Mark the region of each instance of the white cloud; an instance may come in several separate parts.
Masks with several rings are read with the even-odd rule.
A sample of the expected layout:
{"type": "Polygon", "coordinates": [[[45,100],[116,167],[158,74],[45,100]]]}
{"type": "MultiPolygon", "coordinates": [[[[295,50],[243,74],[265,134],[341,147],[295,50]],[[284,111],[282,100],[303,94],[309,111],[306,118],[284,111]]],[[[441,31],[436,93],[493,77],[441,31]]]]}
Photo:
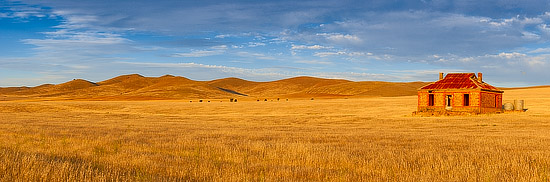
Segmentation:
{"type": "Polygon", "coordinates": [[[336,79],[341,79],[355,81],[395,81],[399,79],[397,76],[393,75],[384,74],[378,73],[374,73],[354,72],[317,72],[310,75],[323,78],[336,79]]]}
{"type": "Polygon", "coordinates": [[[135,51],[139,51],[141,49],[132,47],[133,41],[126,38],[120,33],[106,29],[99,28],[93,25],[99,22],[98,17],[91,15],[79,14],[71,11],[50,9],[45,9],[34,7],[26,7],[15,10],[14,16],[25,17],[31,16],[40,17],[61,17],[60,25],[54,26],[55,30],[48,32],[41,32],[45,35],[43,38],[25,39],[21,40],[24,44],[28,44],[36,46],[33,50],[38,50],[34,56],[46,59],[57,60],[57,62],[75,62],[81,60],[103,60],[113,54],[135,51]]]}
{"type": "Polygon", "coordinates": [[[460,69],[405,69],[403,70],[391,70],[389,71],[393,77],[394,78],[390,81],[434,81],[438,79],[438,76],[441,72],[446,74],[449,73],[461,73],[468,72],[468,70],[460,69]]]}
{"type": "Polygon", "coordinates": [[[541,31],[545,33],[550,35],[550,25],[546,24],[540,24],[538,27],[541,31]]]}
{"type": "MultiPolygon", "coordinates": [[[[549,78],[548,71],[546,70],[550,70],[550,54],[536,54],[534,55],[517,52],[502,52],[497,54],[489,54],[477,56],[463,57],[455,55],[441,56],[448,61],[443,62],[439,62],[436,60],[432,60],[435,64],[446,67],[459,68],[469,72],[482,72],[489,76],[488,77],[489,83],[493,82],[504,85],[510,85],[510,83],[526,85],[534,83],[548,83],[547,78],[549,78]]],[[[549,50],[539,49],[531,52],[538,52],[542,53],[549,50]]]]}
{"type": "Polygon", "coordinates": [[[229,37],[233,37],[235,35],[229,34],[219,34],[221,35],[216,35],[215,38],[220,38],[221,39],[229,37]]]}
{"type": "Polygon", "coordinates": [[[264,46],[267,44],[260,42],[249,42],[248,45],[248,47],[253,47],[264,46]]]}
{"type": "Polygon", "coordinates": [[[69,14],[67,15],[63,14],[66,12],[57,11],[58,15],[60,15],[64,17],[63,24],[56,26],[55,27],[55,28],[74,29],[89,28],[93,26],[93,24],[94,24],[98,23],[99,19],[97,16],[91,15],[73,15],[69,14]]]}
{"type": "Polygon", "coordinates": [[[170,56],[173,57],[204,57],[218,55],[225,53],[228,48],[227,45],[216,45],[218,46],[213,46],[208,50],[194,50],[190,52],[186,53],[175,53],[170,56]]]}
{"type": "Polygon", "coordinates": [[[544,22],[544,21],[541,17],[542,15],[538,17],[526,17],[520,18],[519,15],[518,16],[506,19],[488,19],[487,23],[488,22],[491,25],[496,27],[513,26],[515,24],[523,26],[533,24],[539,24],[544,22]]]}
{"type": "Polygon", "coordinates": [[[218,51],[206,50],[196,50],[198,51],[194,51],[187,53],[176,53],[171,56],[173,57],[203,57],[217,55],[221,54],[222,53],[218,51]]]}
{"type": "Polygon", "coordinates": [[[546,36],[542,32],[546,32],[545,24],[549,22],[539,15],[524,17],[514,17],[501,19],[479,16],[472,16],[465,14],[425,11],[398,11],[394,12],[382,12],[378,13],[366,12],[364,17],[326,24],[318,32],[347,32],[345,33],[317,33],[310,35],[304,33],[286,34],[287,40],[292,41],[297,39],[306,42],[320,42],[324,45],[332,46],[360,52],[368,50],[378,55],[388,54],[398,57],[409,57],[405,60],[419,61],[428,55],[441,54],[459,54],[463,56],[477,56],[504,50],[512,50],[528,43],[537,44],[550,38],[550,27],[546,36]],[[383,49],[389,46],[393,49],[383,49]]]}
{"type": "Polygon", "coordinates": [[[355,52],[338,51],[336,52],[318,52],[314,53],[314,56],[322,57],[337,56],[341,55],[353,57],[366,56],[372,56],[373,54],[373,53],[355,52]]]}
{"type": "Polygon", "coordinates": [[[458,59],[462,62],[467,63],[469,63],[475,61],[475,58],[471,57],[467,57],[465,58],[458,59]]]}
{"type": "Polygon", "coordinates": [[[7,13],[0,12],[0,18],[10,18],[10,15],[7,13]]]}
{"type": "Polygon", "coordinates": [[[236,55],[243,57],[254,58],[254,59],[271,60],[275,60],[277,59],[271,56],[266,56],[265,54],[259,53],[254,53],[243,51],[239,51],[241,52],[237,52],[236,55]]]}
{"type": "Polygon", "coordinates": [[[550,53],[550,48],[538,48],[537,49],[527,52],[529,53],[550,53]]]}
{"type": "Polygon", "coordinates": [[[53,44],[57,43],[61,44],[66,43],[95,44],[116,44],[132,42],[129,39],[123,38],[120,35],[112,33],[105,33],[89,31],[83,32],[77,32],[65,30],[59,30],[54,32],[45,32],[46,35],[50,35],[50,38],[42,39],[27,39],[23,40],[23,42],[36,45],[40,43],[40,42],[45,43],[49,43],[53,44]]]}
{"type": "Polygon", "coordinates": [[[38,57],[42,60],[47,59],[55,60],[55,62],[75,62],[85,60],[101,60],[113,54],[114,54],[136,51],[140,50],[132,47],[132,41],[114,33],[109,33],[90,31],[81,31],[79,32],[71,30],[62,29],[54,32],[46,32],[46,37],[42,39],[26,39],[22,40],[22,43],[36,46],[34,56],[38,57]]]}
{"type": "Polygon", "coordinates": [[[327,47],[319,45],[313,45],[309,46],[305,45],[296,45],[292,44],[291,47],[291,49],[295,50],[306,49],[313,50],[326,49],[330,49],[333,47],[327,47]]]}
{"type": "Polygon", "coordinates": [[[526,62],[530,67],[534,67],[545,66],[546,64],[547,63],[541,60],[533,59],[531,60],[526,60],[526,62]]]}
{"type": "Polygon", "coordinates": [[[226,45],[220,45],[216,46],[212,46],[211,49],[218,50],[224,50],[228,49],[228,46],[226,45]]]}
{"type": "Polygon", "coordinates": [[[520,23],[524,25],[533,24],[539,24],[544,23],[544,20],[542,18],[538,17],[528,18],[530,17],[526,17],[521,20],[520,19],[520,23]]]}
{"type": "Polygon", "coordinates": [[[230,67],[216,65],[212,65],[196,63],[192,62],[186,63],[164,63],[144,62],[114,62],[117,63],[125,64],[136,65],[150,66],[157,67],[172,67],[189,68],[193,67],[206,68],[217,68],[221,69],[232,68],[230,67]]]}
{"type": "Polygon", "coordinates": [[[319,33],[315,35],[323,37],[326,39],[332,42],[339,43],[348,43],[357,44],[362,43],[362,40],[357,36],[348,34],[332,33],[319,33]]]}
{"type": "Polygon", "coordinates": [[[301,61],[296,61],[296,63],[309,64],[325,65],[330,65],[334,63],[326,61],[312,60],[299,60],[301,61]]]}
{"type": "Polygon", "coordinates": [[[503,53],[499,53],[497,56],[501,58],[511,59],[518,58],[522,58],[527,56],[524,54],[515,52],[509,53],[501,52],[503,53]]]}
{"type": "Polygon", "coordinates": [[[2,2],[7,4],[5,6],[3,3],[3,7],[8,7],[10,8],[3,9],[1,13],[0,14],[0,18],[14,18],[19,19],[24,21],[32,17],[43,18],[47,18],[48,16],[49,10],[34,6],[27,5],[18,3],[14,4],[9,2],[2,2]]]}
{"type": "Polygon", "coordinates": [[[337,55],[345,55],[348,53],[341,51],[337,52],[317,52],[313,55],[316,56],[321,57],[325,57],[337,55]]]}
{"type": "Polygon", "coordinates": [[[526,31],[522,32],[522,34],[523,36],[521,37],[529,41],[535,41],[540,39],[542,37],[539,35],[531,32],[527,32],[526,31]]]}
{"type": "Polygon", "coordinates": [[[300,50],[316,50],[327,49],[331,49],[334,47],[329,47],[318,45],[309,45],[311,46],[303,45],[298,45],[292,44],[291,47],[291,53],[294,57],[295,54],[296,56],[299,51],[300,53],[300,50]]]}

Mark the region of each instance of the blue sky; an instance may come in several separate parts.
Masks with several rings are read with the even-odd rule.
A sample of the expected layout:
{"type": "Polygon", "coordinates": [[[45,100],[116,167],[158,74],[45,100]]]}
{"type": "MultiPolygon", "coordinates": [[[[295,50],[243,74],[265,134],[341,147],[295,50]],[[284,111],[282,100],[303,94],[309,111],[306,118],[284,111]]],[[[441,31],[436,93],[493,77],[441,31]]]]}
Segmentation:
{"type": "Polygon", "coordinates": [[[16,1],[0,0],[0,86],[34,86],[46,83],[61,83],[77,78],[99,81],[124,74],[138,73],[146,76],[177,75],[196,80],[209,80],[228,77],[237,77],[254,81],[268,81],[298,76],[313,76],[327,78],[338,78],[359,81],[434,81],[438,76],[438,72],[484,72],[484,80],[496,86],[515,86],[550,85],[550,0],[511,1],[507,0],[420,0],[416,1],[380,0],[257,1],[253,0],[233,1],[197,1],[175,0],[166,1],[134,0],[109,1],[105,0],[84,1],[54,0],[45,1],[31,0],[16,1]]]}

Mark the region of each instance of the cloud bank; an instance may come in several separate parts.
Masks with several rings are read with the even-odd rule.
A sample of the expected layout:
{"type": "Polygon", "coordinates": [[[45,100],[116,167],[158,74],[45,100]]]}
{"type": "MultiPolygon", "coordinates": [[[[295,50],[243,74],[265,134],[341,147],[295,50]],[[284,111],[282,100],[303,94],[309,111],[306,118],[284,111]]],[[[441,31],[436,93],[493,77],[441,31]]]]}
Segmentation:
{"type": "Polygon", "coordinates": [[[0,7],[0,20],[9,21],[6,25],[12,26],[14,30],[0,29],[6,32],[30,30],[30,34],[20,33],[5,41],[4,47],[15,44],[23,53],[0,56],[0,64],[5,74],[0,75],[7,81],[0,81],[0,86],[12,86],[18,83],[28,85],[38,84],[49,77],[55,84],[76,77],[82,77],[94,80],[133,72],[154,75],[172,74],[186,76],[195,79],[212,79],[229,76],[238,76],[252,80],[263,81],[303,75],[361,80],[410,81],[432,81],[439,70],[486,73],[487,80],[502,86],[548,85],[550,62],[550,2],[546,0],[510,1],[489,0],[485,1],[451,0],[391,1],[380,0],[358,1],[339,1],[333,0],[311,1],[176,1],[76,1],[56,0],[46,1],[25,0],[21,1],[7,1],[5,6],[0,7]],[[186,66],[182,63],[191,63],[199,65],[216,65],[222,67],[186,66]],[[52,25],[40,23],[45,20],[56,22],[52,25]],[[24,74],[33,75],[32,78],[20,76],[24,74]],[[17,29],[21,24],[30,26],[17,29]]]}

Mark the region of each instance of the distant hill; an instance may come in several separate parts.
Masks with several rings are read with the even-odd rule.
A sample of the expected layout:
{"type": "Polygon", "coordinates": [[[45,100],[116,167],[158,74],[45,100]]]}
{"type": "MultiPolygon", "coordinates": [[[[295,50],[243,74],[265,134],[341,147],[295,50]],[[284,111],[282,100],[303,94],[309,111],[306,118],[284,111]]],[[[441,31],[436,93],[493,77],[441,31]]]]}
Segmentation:
{"type": "Polygon", "coordinates": [[[509,88],[511,87],[504,87],[498,89],[505,90],[510,90],[525,89],[543,88],[550,88],[550,85],[544,85],[542,86],[537,86],[521,87],[515,87],[509,88]]]}
{"type": "Polygon", "coordinates": [[[110,100],[134,100],[169,99],[215,99],[236,98],[247,99],[280,98],[341,97],[387,97],[415,95],[420,87],[427,84],[426,82],[413,82],[405,83],[370,81],[357,82],[338,79],[327,79],[311,77],[299,77],[267,82],[256,82],[235,78],[227,78],[208,81],[195,81],[184,77],[168,75],[157,77],[146,77],[136,74],[119,76],[114,78],[95,83],[86,80],[78,79],[57,85],[47,84],[35,87],[18,87],[0,88],[0,94],[6,96],[12,96],[32,98],[75,99],[110,100]]]}

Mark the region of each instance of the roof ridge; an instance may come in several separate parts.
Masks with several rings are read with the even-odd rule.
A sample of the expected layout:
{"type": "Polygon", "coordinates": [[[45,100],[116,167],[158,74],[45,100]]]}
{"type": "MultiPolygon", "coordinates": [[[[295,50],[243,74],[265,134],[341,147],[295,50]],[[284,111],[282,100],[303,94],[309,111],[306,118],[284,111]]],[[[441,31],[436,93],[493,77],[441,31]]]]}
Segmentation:
{"type": "Polygon", "coordinates": [[[475,73],[449,73],[442,79],[434,82],[424,86],[420,88],[420,90],[425,89],[478,89],[485,90],[500,91],[499,89],[493,86],[481,81],[477,78],[475,73]]]}
{"type": "Polygon", "coordinates": [[[482,85],[479,84],[484,84],[480,81],[479,80],[475,75],[474,73],[473,76],[474,77],[469,77],[470,80],[479,88],[483,88],[482,85]],[[476,77],[476,79],[472,78],[475,77],[476,77]]]}
{"type": "Polygon", "coordinates": [[[474,75],[475,77],[475,73],[447,73],[444,78],[445,78],[449,75],[474,75]]]}

